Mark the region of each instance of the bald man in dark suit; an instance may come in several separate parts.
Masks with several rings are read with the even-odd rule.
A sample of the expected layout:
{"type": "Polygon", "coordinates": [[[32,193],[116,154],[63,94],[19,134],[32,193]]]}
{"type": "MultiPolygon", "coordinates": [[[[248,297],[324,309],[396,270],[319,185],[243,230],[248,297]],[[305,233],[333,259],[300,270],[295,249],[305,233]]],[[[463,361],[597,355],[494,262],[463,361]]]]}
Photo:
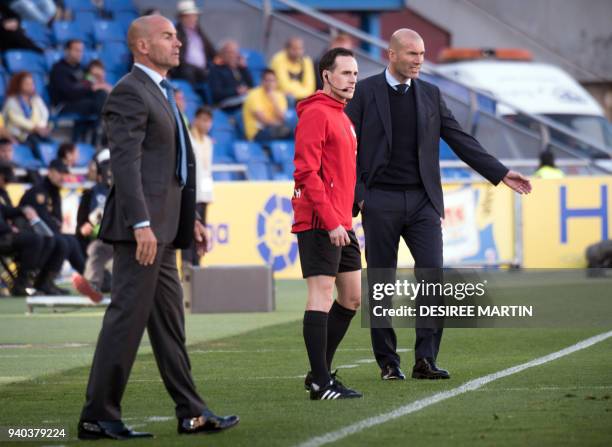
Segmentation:
{"type": "Polygon", "coordinates": [[[138,433],[125,426],[121,420],[121,401],[141,338],[146,328],[165,387],[174,401],[179,433],[188,434],[220,431],[237,425],[238,416],[219,417],[210,411],[196,390],[185,345],[184,316],[181,285],[176,265],[175,249],[188,247],[194,236],[201,255],[205,246],[204,228],[195,218],[195,163],[188,132],[179,114],[171,86],[165,78],[168,70],[178,65],[180,43],[171,22],[160,16],[146,16],[133,21],[128,34],[128,42],[136,63],[132,71],[119,81],[109,96],[103,111],[103,119],[109,142],[114,183],[108,196],[100,232],[100,238],[114,246],[112,301],[105,314],[88,383],[87,394],[78,429],[79,439],[152,437],[151,433],[138,433]]]}
{"type": "MultiPolygon", "coordinates": [[[[439,139],[443,138],[461,159],[495,186],[501,182],[518,193],[528,193],[532,190],[529,180],[517,172],[510,170],[491,155],[469,134],[463,131],[446,105],[438,88],[434,85],[417,78],[424,60],[425,45],[420,35],[411,29],[399,29],[391,36],[389,48],[389,65],[384,72],[359,81],[354,96],[345,109],[355,128],[358,141],[357,176],[353,214],[362,213],[369,283],[394,282],[400,239],[404,239],[414,259],[416,280],[434,283],[442,282],[443,248],[441,220],[444,216],[444,208],[439,159],[439,139]]],[[[416,379],[448,379],[451,375],[436,364],[443,332],[442,321],[417,320],[412,377],[416,379]]],[[[401,380],[406,377],[400,368],[396,334],[389,320],[372,318],[371,331],[372,346],[383,380],[401,380]]],[[[441,304],[438,296],[429,300],[430,305],[441,304]]],[[[426,296],[417,298],[417,304],[426,302],[426,296]]]]}

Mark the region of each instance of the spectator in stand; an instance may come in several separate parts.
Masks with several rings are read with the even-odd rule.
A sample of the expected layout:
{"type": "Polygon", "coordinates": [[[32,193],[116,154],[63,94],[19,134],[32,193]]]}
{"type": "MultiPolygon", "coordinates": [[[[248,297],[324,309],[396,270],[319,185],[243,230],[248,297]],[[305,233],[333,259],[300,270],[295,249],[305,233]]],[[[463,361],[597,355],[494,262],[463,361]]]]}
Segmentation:
{"type": "Polygon", "coordinates": [[[110,291],[110,271],[109,266],[112,262],[113,252],[113,246],[98,239],[98,235],[106,201],[111,185],[110,150],[106,148],[99,152],[94,159],[97,166],[98,177],[95,185],[83,193],[77,215],[77,237],[86,247],[87,258],[84,275],[75,273],[72,278],[74,287],[81,293],[87,296],[94,302],[99,302],[103,298],[102,294],[110,291]]]}
{"type": "Polygon", "coordinates": [[[0,138],[0,164],[7,165],[13,167],[17,167],[13,160],[14,150],[13,144],[12,140],[5,138],[0,138]]]}
{"type": "Polygon", "coordinates": [[[540,161],[540,165],[533,175],[535,178],[550,179],[559,179],[565,176],[563,171],[556,166],[555,161],[555,157],[554,153],[550,150],[546,150],[541,152],[539,157],[540,161]]]}
{"type": "MultiPolygon", "coordinates": [[[[16,164],[13,159],[14,153],[13,140],[5,138],[0,138],[0,163],[13,167],[21,167],[16,164]]],[[[27,170],[25,176],[18,178],[19,182],[29,183],[33,184],[39,182],[41,178],[39,173],[37,169],[29,169],[23,168],[27,170]]]]}
{"type": "Polygon", "coordinates": [[[30,278],[37,269],[33,285],[38,291],[48,295],[65,295],[67,291],[58,287],[54,284],[53,279],[60,270],[65,258],[65,254],[53,236],[38,234],[34,229],[40,220],[36,211],[31,206],[14,207],[6,188],[13,176],[12,166],[0,163],[0,254],[15,256],[15,260],[18,265],[18,274],[10,290],[12,296],[24,296],[28,295],[26,288],[30,287],[30,278]]]}
{"type": "Polygon", "coordinates": [[[20,142],[29,146],[36,157],[42,161],[42,157],[38,145],[42,142],[53,142],[50,137],[51,129],[48,122],[49,112],[42,98],[36,93],[35,85],[31,74],[25,70],[13,75],[9,82],[6,94],[6,99],[2,113],[4,117],[8,131],[20,142]]]}
{"type": "Polygon", "coordinates": [[[93,85],[98,85],[100,88],[108,93],[112,90],[112,86],[108,82],[106,79],[106,72],[105,67],[102,61],[98,59],[93,59],[88,65],[86,70],[86,74],[85,79],[93,85]]]}
{"type": "Polygon", "coordinates": [[[287,42],[284,49],[275,54],[271,61],[271,67],[276,73],[280,89],[287,95],[289,95],[298,100],[304,99],[314,93],[316,86],[312,59],[304,54],[304,44],[302,39],[298,37],[292,37],[287,42]]]}
{"type": "MultiPolygon", "coordinates": [[[[195,155],[196,173],[196,209],[200,217],[201,223],[206,226],[207,205],[212,202],[213,196],[212,160],[213,152],[213,142],[209,135],[213,119],[213,113],[211,108],[203,106],[196,111],[195,116],[190,131],[192,147],[195,155]]],[[[193,265],[199,265],[200,259],[193,243],[191,247],[182,251],[182,258],[184,262],[193,265]]]]}
{"type": "Polygon", "coordinates": [[[73,141],[84,141],[88,132],[92,132],[91,139],[93,145],[96,140],[96,131],[101,110],[108,94],[106,83],[90,82],[85,77],[85,71],[81,65],[84,49],[83,41],[72,39],[65,43],[65,57],[53,65],[50,73],[49,82],[52,103],[63,113],[75,113],[89,119],[75,121],[73,141]]]}
{"type": "Polygon", "coordinates": [[[320,59],[325,53],[331,49],[336,48],[344,48],[350,50],[354,50],[354,41],[352,37],[348,34],[343,32],[338,32],[331,40],[327,49],[321,53],[321,55],[314,62],[316,82],[316,89],[323,89],[323,83],[319,73],[319,63],[320,59]]]}
{"type": "Polygon", "coordinates": [[[23,20],[35,21],[44,25],[48,25],[53,19],[57,11],[57,8],[53,0],[14,0],[9,2],[10,8],[23,20]]]}
{"type": "Polygon", "coordinates": [[[234,40],[225,40],[221,45],[219,54],[211,68],[210,72],[209,81],[212,93],[213,101],[216,104],[226,112],[234,112],[239,110],[250,87],[253,87],[253,81],[244,59],[240,54],[240,49],[238,43],[234,40]]]}
{"type": "Polygon", "coordinates": [[[291,137],[291,130],[285,123],[285,114],[287,110],[287,100],[284,94],[278,90],[276,76],[274,71],[270,69],[265,69],[262,74],[262,85],[249,91],[243,106],[243,115],[245,135],[248,140],[254,140],[260,142],[267,142],[272,140],[285,139],[291,137]]]}
{"type": "Polygon", "coordinates": [[[76,165],[79,155],[78,147],[74,143],[66,142],[68,143],[63,143],[59,146],[57,154],[57,158],[61,160],[65,164],[68,169],[72,168],[76,165]]]}
{"type": "Polygon", "coordinates": [[[59,242],[62,246],[73,269],[82,274],[85,267],[85,261],[84,254],[80,245],[74,234],[66,234],[62,233],[63,218],[62,205],[62,201],[60,191],[64,183],[64,178],[70,172],[65,164],[59,159],[54,159],[49,166],[48,174],[43,181],[33,186],[25,192],[20,201],[20,206],[24,206],[28,205],[34,208],[40,217],[54,234],[59,242]]]}
{"type": "Polygon", "coordinates": [[[5,51],[13,49],[29,50],[39,53],[43,53],[43,50],[34,43],[25,33],[21,25],[19,16],[15,12],[10,9],[8,2],[4,0],[0,2],[0,51],[5,51]]]}
{"type": "MultiPolygon", "coordinates": [[[[56,158],[62,161],[69,171],[76,166],[76,164],[79,158],[79,152],[78,147],[76,144],[69,142],[65,142],[60,145],[57,152],[56,158]]],[[[75,183],[79,182],[83,180],[82,176],[75,175],[71,173],[64,175],[64,183],[75,183]]]]}
{"type": "Polygon", "coordinates": [[[179,1],[177,7],[178,23],[176,27],[177,35],[182,44],[179,55],[180,65],[174,69],[170,73],[173,78],[179,78],[188,80],[199,93],[201,89],[201,84],[207,81],[210,65],[215,56],[216,52],[214,46],[199,25],[200,11],[194,1],[179,1]]]}

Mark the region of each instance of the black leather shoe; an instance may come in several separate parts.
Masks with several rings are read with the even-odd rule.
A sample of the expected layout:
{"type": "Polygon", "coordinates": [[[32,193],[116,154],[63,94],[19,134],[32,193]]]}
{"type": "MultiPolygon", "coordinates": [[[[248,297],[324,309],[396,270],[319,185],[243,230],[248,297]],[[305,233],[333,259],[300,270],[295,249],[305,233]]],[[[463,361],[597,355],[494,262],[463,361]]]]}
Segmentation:
{"type": "Polygon", "coordinates": [[[142,438],[153,437],[153,433],[139,432],[135,432],[128,427],[121,421],[86,421],[80,420],[78,426],[78,438],[82,440],[112,439],[117,440],[125,440],[137,438],[142,438]]]}
{"type": "Polygon", "coordinates": [[[429,379],[433,380],[440,379],[450,379],[448,372],[438,369],[434,369],[433,365],[425,358],[417,359],[417,360],[413,368],[412,374],[412,378],[419,379],[429,379]]]}
{"type": "Polygon", "coordinates": [[[178,434],[216,433],[230,428],[238,424],[239,420],[239,416],[235,415],[222,417],[216,415],[207,409],[203,411],[202,415],[192,418],[179,419],[178,424],[178,434]]]}
{"type": "Polygon", "coordinates": [[[398,365],[390,364],[384,367],[381,371],[381,376],[382,380],[405,380],[405,374],[403,373],[398,365]]]}
{"type": "Polygon", "coordinates": [[[431,366],[434,370],[447,376],[442,378],[450,378],[450,375],[448,371],[444,369],[438,367],[434,359],[430,358],[427,359],[431,366]]]}

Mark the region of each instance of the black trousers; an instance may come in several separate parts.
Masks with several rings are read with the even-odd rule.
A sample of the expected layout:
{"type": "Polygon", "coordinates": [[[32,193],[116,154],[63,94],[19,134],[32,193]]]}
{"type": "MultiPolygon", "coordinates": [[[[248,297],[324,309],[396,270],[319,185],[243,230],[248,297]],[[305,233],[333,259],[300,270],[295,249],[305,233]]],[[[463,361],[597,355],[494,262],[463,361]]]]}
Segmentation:
{"type": "Polygon", "coordinates": [[[142,336],[146,327],[160,373],[165,386],[175,403],[175,410],[178,418],[198,417],[206,407],[196,390],[185,345],[184,317],[182,291],[177,269],[175,250],[169,246],[159,245],[154,265],[142,266],[135,259],[136,243],[114,243],[113,248],[113,267],[112,300],[105,314],[94,357],[86,393],[86,402],[81,415],[81,420],[121,420],[121,401],[142,336]]]}
{"type": "Polygon", "coordinates": [[[54,235],[55,244],[58,245],[65,258],[67,258],[73,269],[80,274],[83,274],[85,267],[85,255],[84,255],[80,244],[76,236],[71,234],[58,233],[54,235]]]}
{"type": "MultiPolygon", "coordinates": [[[[362,220],[365,236],[365,250],[368,269],[396,269],[400,238],[406,243],[414,259],[418,278],[418,269],[440,270],[443,262],[442,249],[442,232],[440,216],[433,207],[425,191],[421,188],[405,191],[390,191],[373,188],[366,191],[362,220]]],[[[377,362],[381,368],[390,364],[400,365],[400,358],[397,352],[397,338],[394,329],[390,327],[371,328],[371,337],[373,349],[377,362]]],[[[443,328],[416,327],[415,358],[436,358],[439,350],[443,328]]],[[[372,290],[372,275],[368,272],[369,289],[372,290]]]]}

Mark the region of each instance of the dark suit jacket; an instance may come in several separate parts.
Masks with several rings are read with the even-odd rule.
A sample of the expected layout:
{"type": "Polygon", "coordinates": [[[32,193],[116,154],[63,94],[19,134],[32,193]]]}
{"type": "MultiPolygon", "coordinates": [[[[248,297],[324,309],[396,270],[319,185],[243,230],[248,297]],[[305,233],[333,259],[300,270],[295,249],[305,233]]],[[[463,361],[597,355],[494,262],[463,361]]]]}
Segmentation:
{"type": "Polygon", "coordinates": [[[153,231],[159,243],[166,244],[172,243],[178,248],[187,248],[193,240],[193,233],[195,214],[195,162],[187,130],[181,120],[186,138],[188,173],[187,184],[181,189],[175,174],[178,133],[172,109],[164,95],[147,74],[135,66],[131,72],[121,79],[112,90],[106,102],[102,114],[111,154],[111,166],[113,182],[106,204],[100,231],[100,238],[106,242],[134,241],[133,224],[149,220],[153,231]]]}
{"type": "MultiPolygon", "coordinates": [[[[470,135],[462,130],[443,100],[438,87],[422,80],[411,80],[411,86],[415,92],[417,116],[417,135],[419,163],[419,171],[426,191],[434,207],[440,216],[444,217],[444,209],[439,160],[439,138],[443,139],[463,161],[492,183],[497,185],[508,172],[507,168],[491,155],[470,135]]],[[[357,83],[355,95],[346,107],[345,111],[354,124],[358,142],[357,171],[357,180],[353,213],[355,217],[359,213],[358,203],[363,200],[366,189],[370,187],[388,164],[391,156],[391,116],[385,72],[365,79],[357,83]]]]}
{"type": "Polygon", "coordinates": [[[246,68],[240,67],[234,71],[226,65],[221,65],[213,64],[210,70],[209,81],[214,103],[218,103],[224,100],[238,95],[237,88],[241,85],[245,85],[252,88],[254,85],[250,71],[246,68]]]}

